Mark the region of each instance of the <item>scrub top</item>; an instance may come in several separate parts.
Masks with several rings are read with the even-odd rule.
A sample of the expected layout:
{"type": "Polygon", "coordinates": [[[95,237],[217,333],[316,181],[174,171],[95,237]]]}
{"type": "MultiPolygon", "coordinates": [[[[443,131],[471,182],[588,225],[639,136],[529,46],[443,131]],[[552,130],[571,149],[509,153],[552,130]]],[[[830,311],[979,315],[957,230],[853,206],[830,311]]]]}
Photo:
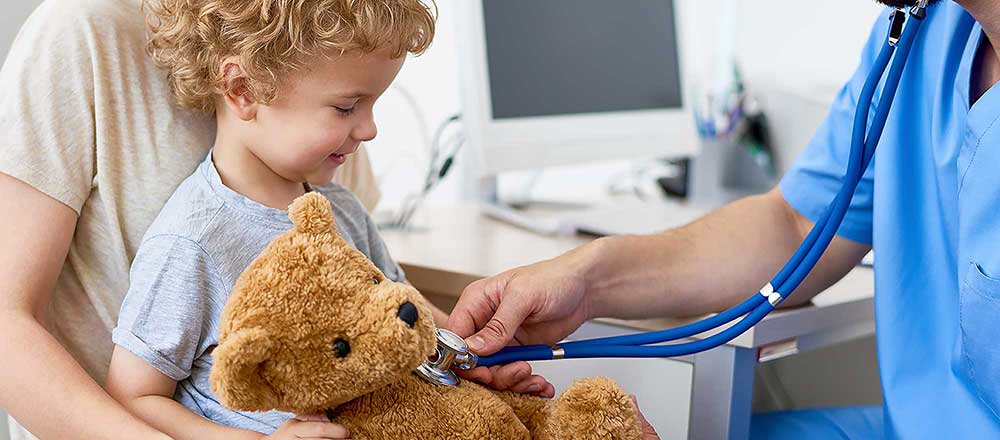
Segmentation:
{"type": "MultiPolygon", "coordinates": [[[[1000,204],[1000,103],[1000,90],[994,85],[970,107],[970,77],[977,49],[985,37],[979,24],[961,7],[949,1],[932,4],[911,53],[878,150],[857,191],[839,235],[858,242],[871,243],[875,251],[875,314],[879,365],[884,401],[880,434],[887,438],[1000,438],[1000,204]]],[[[851,144],[851,128],[857,98],[877,53],[884,44],[889,22],[886,13],[877,22],[865,48],[859,68],[835,100],[825,122],[779,186],[785,198],[798,211],[815,221],[840,188],[851,144]]]]}

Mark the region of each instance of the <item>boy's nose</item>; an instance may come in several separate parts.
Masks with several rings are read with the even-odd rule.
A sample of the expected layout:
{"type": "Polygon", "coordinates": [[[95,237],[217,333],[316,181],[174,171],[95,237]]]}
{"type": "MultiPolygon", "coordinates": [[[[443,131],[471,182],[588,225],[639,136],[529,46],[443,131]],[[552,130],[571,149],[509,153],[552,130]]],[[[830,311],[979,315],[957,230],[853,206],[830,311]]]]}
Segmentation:
{"type": "Polygon", "coordinates": [[[370,118],[357,126],[351,134],[354,138],[360,142],[367,142],[373,140],[377,135],[378,130],[374,120],[370,118]]]}
{"type": "Polygon", "coordinates": [[[419,316],[418,311],[415,305],[408,301],[400,306],[398,310],[397,316],[412,329],[419,316]]]}

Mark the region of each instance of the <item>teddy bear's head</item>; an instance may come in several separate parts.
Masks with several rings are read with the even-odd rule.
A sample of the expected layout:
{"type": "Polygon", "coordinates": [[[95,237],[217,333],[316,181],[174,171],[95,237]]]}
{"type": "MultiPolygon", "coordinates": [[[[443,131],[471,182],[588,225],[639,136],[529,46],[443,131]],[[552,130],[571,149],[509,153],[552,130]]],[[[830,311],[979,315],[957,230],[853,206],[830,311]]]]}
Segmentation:
{"type": "Polygon", "coordinates": [[[235,410],[254,411],[276,410],[298,413],[314,413],[332,408],[394,382],[412,371],[435,350],[434,327],[429,307],[416,290],[407,285],[388,280],[368,258],[345,242],[337,233],[329,201],[316,192],[295,199],[288,212],[295,227],[276,238],[240,276],[222,314],[219,343],[213,353],[214,364],[211,373],[211,388],[223,404],[235,410]]]}

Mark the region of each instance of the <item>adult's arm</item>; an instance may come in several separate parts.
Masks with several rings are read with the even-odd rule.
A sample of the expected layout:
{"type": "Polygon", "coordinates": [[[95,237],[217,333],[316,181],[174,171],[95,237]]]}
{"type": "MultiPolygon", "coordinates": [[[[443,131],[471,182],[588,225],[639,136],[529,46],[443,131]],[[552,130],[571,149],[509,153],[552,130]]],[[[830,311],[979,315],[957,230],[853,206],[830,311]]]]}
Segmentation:
{"type": "MultiPolygon", "coordinates": [[[[567,336],[586,320],[599,317],[634,319],[670,316],[676,317],[698,315],[727,308],[753,294],[771,278],[795,250],[812,226],[812,222],[787,203],[780,190],[776,189],[768,193],[736,201],[684,227],[654,235],[602,238],[553,259],[514,269],[473,283],[465,289],[449,320],[449,328],[463,336],[469,336],[470,347],[479,354],[491,354],[512,341],[524,344],[539,343],[552,344],[567,336]]],[[[842,277],[858,263],[871,246],[837,236],[816,267],[784,305],[788,306],[802,304],[842,277]]]]}
{"type": "Polygon", "coordinates": [[[0,335],[0,358],[5,359],[4,374],[0,375],[0,405],[38,438],[83,438],[100,439],[135,438],[166,439],[170,438],[148,426],[121,406],[100,387],[46,329],[45,314],[52,292],[65,260],[75,229],[77,216],[74,210],[24,183],[0,172],[0,212],[5,213],[0,219],[0,335]]]}

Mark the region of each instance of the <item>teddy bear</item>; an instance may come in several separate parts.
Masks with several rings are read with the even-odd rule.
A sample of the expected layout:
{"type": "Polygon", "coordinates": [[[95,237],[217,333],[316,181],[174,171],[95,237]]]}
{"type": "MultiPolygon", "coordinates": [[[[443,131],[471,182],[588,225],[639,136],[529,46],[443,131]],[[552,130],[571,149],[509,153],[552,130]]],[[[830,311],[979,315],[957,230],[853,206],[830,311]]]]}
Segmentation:
{"type": "Polygon", "coordinates": [[[293,228],[274,239],[240,276],[225,306],[210,379],[212,390],[224,405],[237,411],[283,411],[300,414],[322,413],[351,430],[353,439],[640,439],[635,403],[616,383],[603,377],[578,381],[555,400],[492,390],[464,379],[455,387],[433,384],[414,374],[414,370],[436,352],[435,328],[427,302],[413,286],[388,280],[368,258],[338,235],[329,200],[312,191],[296,199],[288,209],[293,228]]]}

